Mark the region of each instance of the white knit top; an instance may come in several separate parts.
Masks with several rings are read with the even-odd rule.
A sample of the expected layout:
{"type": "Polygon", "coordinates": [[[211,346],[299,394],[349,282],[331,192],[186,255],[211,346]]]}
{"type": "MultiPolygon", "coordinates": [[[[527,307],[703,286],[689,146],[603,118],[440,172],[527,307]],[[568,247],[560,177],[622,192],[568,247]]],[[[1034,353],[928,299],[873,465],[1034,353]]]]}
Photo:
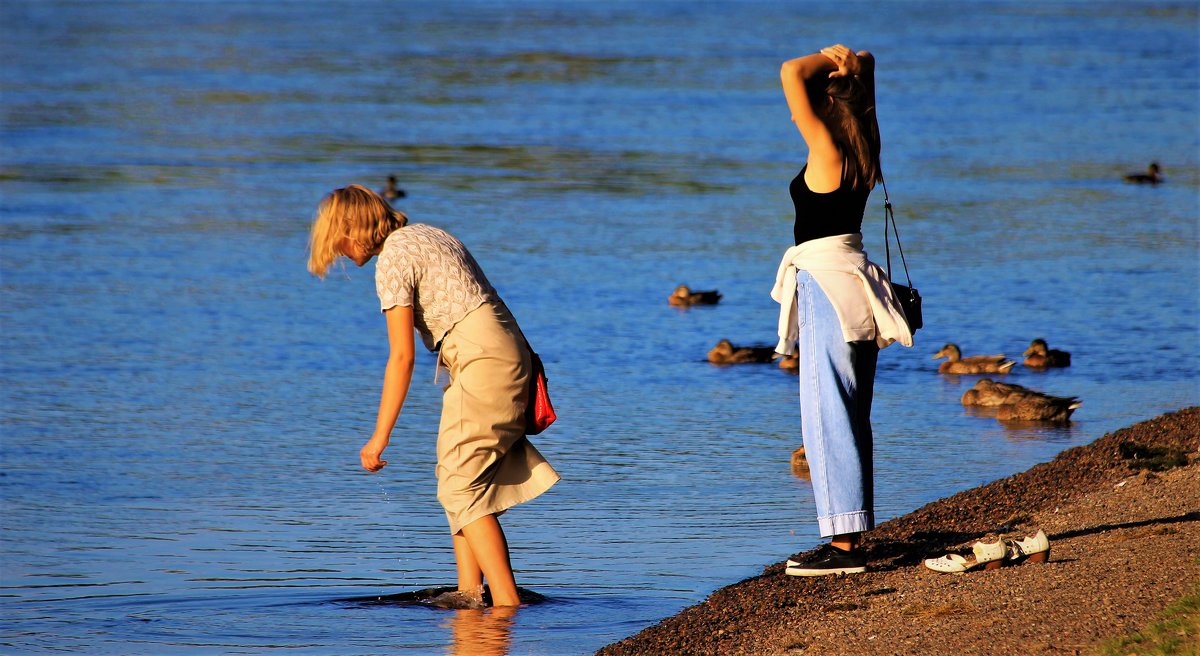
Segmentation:
{"type": "Polygon", "coordinates": [[[449,330],[473,310],[490,301],[500,301],[499,296],[471,254],[459,240],[443,230],[424,224],[410,224],[391,233],[385,241],[376,263],[376,289],[383,311],[398,306],[412,306],[414,311],[414,324],[430,352],[435,350],[449,330]]]}

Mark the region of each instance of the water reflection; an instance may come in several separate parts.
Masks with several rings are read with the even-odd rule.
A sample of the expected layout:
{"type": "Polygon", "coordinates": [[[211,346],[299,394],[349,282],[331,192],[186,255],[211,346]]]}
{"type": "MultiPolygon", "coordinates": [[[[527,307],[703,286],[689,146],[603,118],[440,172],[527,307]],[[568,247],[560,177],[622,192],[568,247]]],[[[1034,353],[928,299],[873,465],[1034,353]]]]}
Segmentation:
{"type": "Polygon", "coordinates": [[[510,647],[512,630],[519,607],[512,606],[483,609],[470,609],[454,610],[443,626],[451,631],[452,642],[446,653],[456,656],[507,656],[510,647]]]}
{"type": "Polygon", "coordinates": [[[1075,424],[1071,421],[1050,421],[997,419],[998,406],[964,406],[963,414],[970,417],[994,421],[1002,427],[1006,438],[1011,440],[1022,441],[1034,440],[1043,441],[1065,441],[1071,438],[1075,424]]]}
{"type": "Polygon", "coordinates": [[[1070,440],[1074,432],[1074,422],[1048,422],[1012,420],[998,421],[1003,428],[1007,439],[1017,441],[1032,441],[1065,442],[1070,440]]]}

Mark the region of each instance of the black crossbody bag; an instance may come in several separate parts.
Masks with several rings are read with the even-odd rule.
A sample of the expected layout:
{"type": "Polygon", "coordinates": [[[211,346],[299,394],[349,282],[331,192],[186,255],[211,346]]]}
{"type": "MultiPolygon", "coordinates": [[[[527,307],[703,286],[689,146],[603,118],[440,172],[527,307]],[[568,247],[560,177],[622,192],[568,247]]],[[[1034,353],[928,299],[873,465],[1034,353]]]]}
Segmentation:
{"type": "Polygon", "coordinates": [[[923,326],[922,309],[922,299],[917,289],[913,286],[904,255],[895,222],[892,205],[886,189],[886,183],[881,176],[880,180],[883,187],[885,198],[885,236],[886,274],[893,291],[903,311],[911,333],[914,333],[923,326]],[[889,223],[891,232],[897,243],[897,247],[908,285],[903,285],[892,282],[892,278],[890,262],[889,223]]]}

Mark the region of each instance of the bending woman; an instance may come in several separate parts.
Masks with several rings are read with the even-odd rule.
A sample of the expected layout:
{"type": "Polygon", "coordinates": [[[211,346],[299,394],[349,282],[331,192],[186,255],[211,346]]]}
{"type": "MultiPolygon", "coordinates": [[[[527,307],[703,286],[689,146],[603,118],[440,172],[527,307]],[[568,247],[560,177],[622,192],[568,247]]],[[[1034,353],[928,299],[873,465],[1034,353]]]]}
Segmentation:
{"type": "Polygon", "coordinates": [[[497,516],[510,507],[537,497],[559,480],[559,476],[523,433],[530,372],[530,354],[520,328],[465,246],[447,232],[428,225],[408,223],[407,217],[365,186],[353,185],[333,191],[322,200],[311,229],[309,271],[322,278],[338,255],[347,257],[361,267],[376,255],[376,289],[386,321],[390,349],[374,433],[359,452],[362,468],[375,473],[388,463],[380,459],[407,396],[414,364],[414,327],[429,351],[440,351],[440,360],[450,371],[450,383],[445,391],[437,444],[437,494],[449,522],[458,573],[458,590],[472,602],[480,602],[486,577],[494,606],[520,605],[507,543],[497,516]]]}
{"type": "Polygon", "coordinates": [[[866,203],[874,184],[882,178],[879,163],[880,141],[874,103],[874,58],[867,52],[853,52],[841,44],[782,64],[781,83],[794,121],[808,147],[807,163],[789,186],[796,213],[794,228],[795,245],[783,255],[772,296],[781,304],[779,352],[788,356],[798,349],[802,438],[810,469],[820,535],[832,541],[815,552],[787,560],[787,575],[810,576],[866,572],[866,557],[861,545],[861,534],[874,528],[872,441],[870,414],[878,350],[896,340],[911,347],[911,333],[882,269],[868,260],[862,245],[861,225],[866,203]]]}

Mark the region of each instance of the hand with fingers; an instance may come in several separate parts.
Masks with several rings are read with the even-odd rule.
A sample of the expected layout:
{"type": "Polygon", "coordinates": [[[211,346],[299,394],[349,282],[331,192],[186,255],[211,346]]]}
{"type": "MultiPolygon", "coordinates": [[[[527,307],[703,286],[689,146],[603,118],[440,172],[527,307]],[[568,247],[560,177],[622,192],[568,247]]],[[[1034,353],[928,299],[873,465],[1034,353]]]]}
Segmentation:
{"type": "Polygon", "coordinates": [[[861,70],[858,54],[841,44],[838,44],[821,49],[820,53],[829,59],[838,66],[838,69],[829,73],[829,78],[853,76],[860,74],[861,70]]]}
{"type": "Polygon", "coordinates": [[[380,457],[383,451],[386,447],[386,442],[373,438],[364,445],[360,451],[360,462],[362,467],[370,472],[377,472],[387,464],[387,460],[381,460],[380,457]]]}

